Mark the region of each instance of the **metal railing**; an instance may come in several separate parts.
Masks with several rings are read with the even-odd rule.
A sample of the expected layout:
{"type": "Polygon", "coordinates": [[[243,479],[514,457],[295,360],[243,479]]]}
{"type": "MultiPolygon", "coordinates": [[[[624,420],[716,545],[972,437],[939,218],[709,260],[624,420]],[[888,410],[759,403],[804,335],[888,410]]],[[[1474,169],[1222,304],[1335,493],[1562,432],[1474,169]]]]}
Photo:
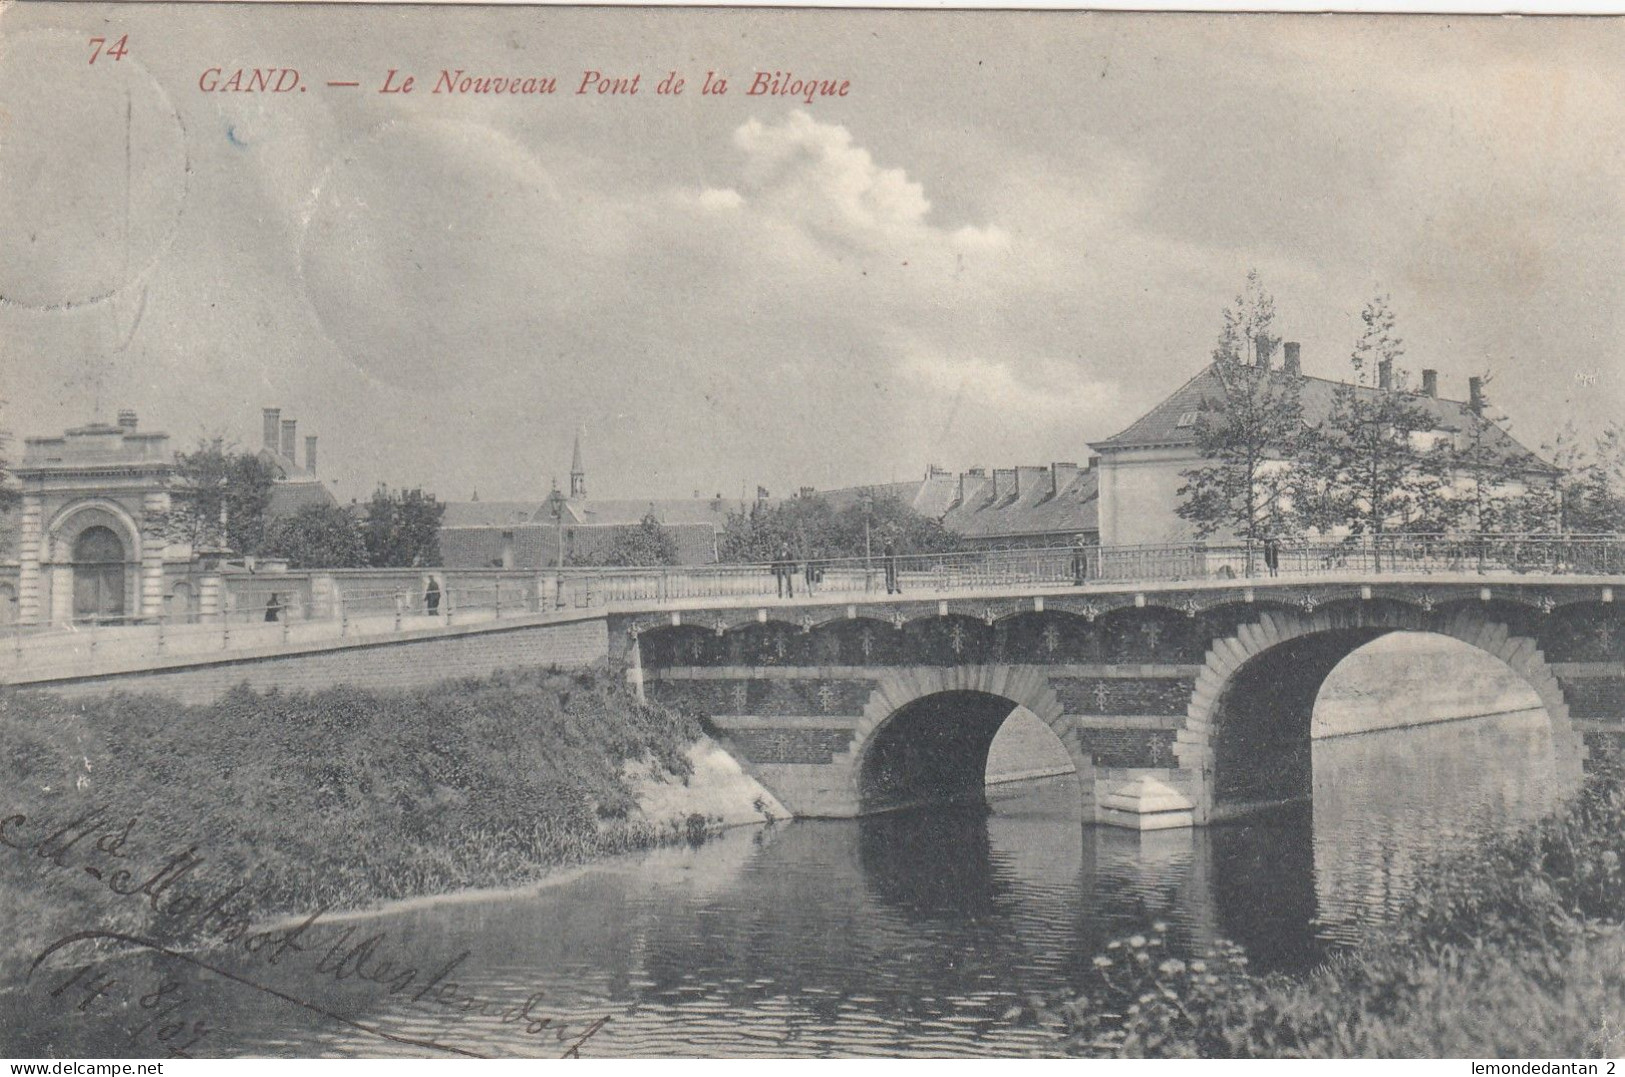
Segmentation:
{"type": "Polygon", "coordinates": [[[621,567],[474,573],[458,580],[459,570],[438,570],[434,587],[396,578],[386,586],[371,585],[364,574],[352,574],[326,594],[299,581],[224,588],[228,607],[204,613],[185,609],[154,618],[112,616],[69,625],[14,624],[0,628],[0,669],[96,658],[96,663],[294,644],[581,611],[675,607],[709,601],[792,602],[834,598],[872,600],[1026,588],[1115,588],[1128,585],[1279,578],[1382,578],[1426,575],[1511,578],[1560,575],[1625,576],[1625,535],[1469,535],[1395,534],[1333,541],[1280,543],[1270,558],[1264,545],[1193,543],[1111,547],[1067,547],[799,560],[770,563],[639,568],[621,567]]]}

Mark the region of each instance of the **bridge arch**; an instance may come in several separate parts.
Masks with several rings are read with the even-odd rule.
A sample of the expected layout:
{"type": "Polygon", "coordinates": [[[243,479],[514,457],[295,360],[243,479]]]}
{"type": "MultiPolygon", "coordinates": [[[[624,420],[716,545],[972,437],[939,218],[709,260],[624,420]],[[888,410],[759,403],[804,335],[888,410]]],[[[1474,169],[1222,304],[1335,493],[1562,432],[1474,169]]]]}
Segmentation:
{"type": "Polygon", "coordinates": [[[1093,797],[1094,757],[1081,745],[1048,678],[1040,668],[993,664],[950,667],[911,667],[881,678],[854,730],[848,774],[850,800],[862,815],[921,803],[973,799],[982,795],[988,750],[1000,726],[1017,707],[1025,707],[1048,726],[1068,753],[1085,798],[1093,797]]]}
{"type": "Polygon", "coordinates": [[[1404,631],[1434,633],[1464,642],[1500,660],[1530,686],[1549,717],[1561,776],[1578,781],[1585,752],[1582,735],[1574,727],[1563,689],[1534,638],[1516,633],[1480,605],[1462,603],[1434,611],[1391,599],[1337,602],[1312,608],[1267,611],[1229,636],[1215,640],[1196,679],[1185,722],[1173,748],[1179,767],[1191,776],[1198,823],[1211,821],[1248,802],[1273,799],[1270,793],[1307,778],[1307,723],[1320,688],[1333,669],[1357,648],[1387,634],[1404,631]],[[1249,755],[1268,747],[1278,750],[1268,765],[1276,770],[1279,785],[1250,779],[1245,773],[1249,755]],[[1304,722],[1300,753],[1279,748],[1304,722]]]}

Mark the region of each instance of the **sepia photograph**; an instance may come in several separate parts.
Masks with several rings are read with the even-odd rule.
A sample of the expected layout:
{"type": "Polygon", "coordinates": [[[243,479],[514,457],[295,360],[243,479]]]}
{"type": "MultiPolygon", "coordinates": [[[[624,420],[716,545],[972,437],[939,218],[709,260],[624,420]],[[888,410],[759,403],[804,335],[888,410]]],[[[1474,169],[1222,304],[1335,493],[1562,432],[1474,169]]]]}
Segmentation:
{"type": "Polygon", "coordinates": [[[1458,1059],[1461,1074],[1612,1074],[1625,1045],[1625,22],[1612,17],[727,7],[35,2],[0,4],[0,1053],[14,1073],[91,1073],[82,1060],[417,1059],[1458,1059]]]}

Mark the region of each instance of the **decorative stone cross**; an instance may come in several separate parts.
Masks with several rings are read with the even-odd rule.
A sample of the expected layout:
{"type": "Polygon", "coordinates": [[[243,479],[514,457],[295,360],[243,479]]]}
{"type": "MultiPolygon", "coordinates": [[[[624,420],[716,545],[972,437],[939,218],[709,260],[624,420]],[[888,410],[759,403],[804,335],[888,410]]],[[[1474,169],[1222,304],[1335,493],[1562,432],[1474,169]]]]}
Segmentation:
{"type": "Polygon", "coordinates": [[[950,643],[952,648],[956,655],[962,654],[965,647],[965,632],[962,624],[955,623],[950,630],[950,643]]]}
{"type": "Polygon", "coordinates": [[[748,705],[748,687],[744,682],[733,684],[732,691],[733,703],[736,713],[744,713],[748,705]]]}
{"type": "Polygon", "coordinates": [[[1046,650],[1052,654],[1057,650],[1059,642],[1059,633],[1056,625],[1050,624],[1045,627],[1043,633],[1043,639],[1046,650]]]}
{"type": "Polygon", "coordinates": [[[832,710],[836,700],[836,692],[832,685],[825,683],[818,688],[818,700],[821,711],[827,713],[832,710]]]}
{"type": "Polygon", "coordinates": [[[1109,696],[1106,684],[1102,681],[1097,681],[1093,691],[1095,704],[1097,709],[1097,713],[1104,713],[1108,703],[1109,696]]]}

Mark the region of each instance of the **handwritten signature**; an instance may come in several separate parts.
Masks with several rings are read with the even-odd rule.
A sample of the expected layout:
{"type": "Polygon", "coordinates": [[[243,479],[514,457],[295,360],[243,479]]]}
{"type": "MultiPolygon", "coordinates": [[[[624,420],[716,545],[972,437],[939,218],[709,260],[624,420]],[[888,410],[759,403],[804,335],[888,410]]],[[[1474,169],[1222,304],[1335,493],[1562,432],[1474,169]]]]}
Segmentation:
{"type": "MultiPolygon", "coordinates": [[[[348,1017],[297,994],[270,985],[227,966],[223,959],[230,954],[246,955],[261,964],[291,968],[338,983],[369,984],[460,1021],[472,1017],[493,1018],[564,1046],[563,1058],[579,1058],[582,1046],[611,1020],[599,1016],[578,1030],[539,1012],[547,995],[539,989],[518,1002],[483,998],[452,977],[471,956],[466,950],[439,964],[421,964],[391,942],[387,930],[365,934],[355,925],[320,924],[330,907],[325,904],[298,922],[254,932],[255,914],[244,883],[211,889],[202,884],[200,870],[206,861],[195,844],[167,856],[156,869],[136,870],[127,846],[140,818],[115,819],[106,807],[96,807],[59,826],[31,826],[28,816],[18,813],[0,820],[0,845],[64,871],[78,870],[118,897],[144,902],[175,937],[201,937],[216,944],[201,954],[157,938],[96,928],[74,931],[51,942],[34,959],[27,974],[30,981],[54,957],[78,943],[110,942],[149,952],[250,989],[361,1032],[393,1042],[465,1057],[486,1057],[450,1043],[399,1034],[348,1017]]],[[[135,999],[139,1008],[156,1012],[132,1033],[132,1040],[150,1034],[175,1057],[194,1057],[188,1051],[211,1031],[201,1020],[188,1019],[180,1012],[188,1003],[179,980],[137,985],[97,971],[87,963],[50,991],[48,997],[71,1003],[79,1013],[135,999]]]]}

